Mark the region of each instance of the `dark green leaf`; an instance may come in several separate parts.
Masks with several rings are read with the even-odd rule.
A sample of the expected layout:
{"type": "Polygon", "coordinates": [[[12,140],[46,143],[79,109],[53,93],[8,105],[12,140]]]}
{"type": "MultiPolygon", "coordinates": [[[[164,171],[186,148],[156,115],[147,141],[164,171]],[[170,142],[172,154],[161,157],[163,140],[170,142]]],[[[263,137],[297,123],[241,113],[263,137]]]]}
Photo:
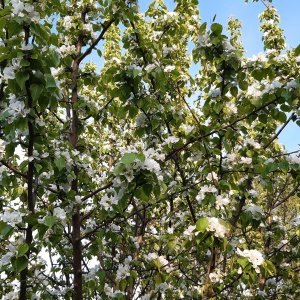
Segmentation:
{"type": "Polygon", "coordinates": [[[12,232],[13,228],[12,226],[8,225],[7,224],[1,232],[1,236],[3,236],[5,238],[12,232]]]}
{"type": "Polygon", "coordinates": [[[17,72],[15,75],[16,80],[21,89],[25,89],[25,83],[29,78],[29,74],[25,72],[17,72]]]}
{"type": "Polygon", "coordinates": [[[17,249],[18,253],[17,252],[17,257],[20,257],[24,255],[28,251],[29,247],[27,243],[22,243],[24,244],[19,245],[17,249]]]}
{"type": "Polygon", "coordinates": [[[245,81],[239,81],[239,87],[242,89],[240,90],[247,91],[248,87],[248,83],[245,81]]]}
{"type": "Polygon", "coordinates": [[[52,75],[46,74],[48,75],[45,75],[46,84],[46,88],[56,88],[56,83],[54,77],[52,75]]]}
{"type": "Polygon", "coordinates": [[[217,23],[213,23],[211,26],[211,30],[216,34],[218,34],[218,35],[222,33],[223,27],[221,24],[217,23]]]}
{"type": "Polygon", "coordinates": [[[31,95],[33,99],[33,100],[37,100],[43,91],[44,88],[43,85],[33,84],[31,86],[30,84],[30,89],[31,95]]]}
{"type": "Polygon", "coordinates": [[[15,262],[15,268],[17,273],[19,273],[23,270],[28,266],[28,259],[24,256],[20,256],[22,257],[18,257],[15,262]]]}
{"type": "Polygon", "coordinates": [[[98,270],[96,273],[96,274],[99,278],[101,282],[102,281],[105,279],[106,275],[105,271],[103,270],[98,270]]]}

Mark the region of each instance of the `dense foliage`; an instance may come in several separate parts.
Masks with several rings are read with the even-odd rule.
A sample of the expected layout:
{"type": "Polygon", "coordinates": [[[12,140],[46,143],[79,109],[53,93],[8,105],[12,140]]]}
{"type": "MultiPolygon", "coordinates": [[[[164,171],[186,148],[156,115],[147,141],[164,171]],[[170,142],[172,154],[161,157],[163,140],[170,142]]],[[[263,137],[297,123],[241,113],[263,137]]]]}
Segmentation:
{"type": "Polygon", "coordinates": [[[155,0],[145,13],[140,12],[138,0],[38,0],[1,0],[0,23],[0,136],[1,140],[0,175],[0,299],[251,299],[295,299],[299,294],[300,278],[299,155],[287,153],[277,139],[290,121],[299,124],[300,48],[287,49],[276,9],[269,3],[256,3],[265,10],[259,15],[265,52],[246,59],[240,36],[240,20],[229,19],[227,31],[218,23],[201,23],[197,0],[175,0],[175,10],[170,12],[162,0],[155,0]],[[192,63],[197,70],[196,77],[190,74],[192,63]]]}

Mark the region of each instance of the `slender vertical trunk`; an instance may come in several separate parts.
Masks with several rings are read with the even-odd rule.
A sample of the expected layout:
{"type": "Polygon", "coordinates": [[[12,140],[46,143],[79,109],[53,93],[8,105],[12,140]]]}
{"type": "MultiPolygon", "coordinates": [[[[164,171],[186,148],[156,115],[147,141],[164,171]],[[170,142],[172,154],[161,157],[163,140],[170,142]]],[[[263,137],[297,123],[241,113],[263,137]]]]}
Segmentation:
{"type": "MultiPolygon", "coordinates": [[[[74,288],[73,295],[74,300],[83,300],[82,281],[82,252],[80,236],[81,236],[81,231],[80,208],[77,204],[74,209],[74,213],[72,217],[72,224],[73,230],[72,235],[73,257],[74,288]]],[[[76,149],[78,145],[78,130],[79,120],[77,110],[73,107],[78,101],[78,91],[77,80],[79,69],[79,64],[78,59],[75,59],[73,63],[72,80],[72,119],[70,131],[69,140],[73,148],[76,149]]],[[[77,196],[78,192],[78,170],[76,165],[73,170],[75,174],[75,178],[72,182],[71,188],[77,196]]],[[[80,54],[80,49],[78,49],[80,54]]]]}
{"type": "MultiPolygon", "coordinates": [[[[34,212],[35,204],[34,181],[34,161],[30,161],[28,165],[27,180],[28,190],[27,203],[27,207],[31,214],[35,213],[34,212]]],[[[20,289],[19,300],[27,300],[27,287],[28,267],[27,267],[21,271],[20,276],[20,289]]],[[[29,140],[27,152],[29,158],[33,156],[34,144],[35,135],[34,131],[34,127],[32,118],[28,117],[28,122],[29,140]]],[[[28,223],[26,230],[26,235],[25,240],[28,245],[32,244],[33,239],[32,230],[32,225],[28,223]]],[[[32,108],[33,102],[29,87],[29,83],[28,80],[25,84],[26,92],[27,94],[28,108],[32,108]]],[[[26,254],[28,259],[30,255],[30,249],[26,254]]]]}
{"type": "MultiPolygon", "coordinates": [[[[34,181],[34,162],[33,160],[28,163],[27,180],[28,189],[27,204],[27,208],[32,215],[34,212],[35,204],[34,181]]],[[[33,156],[34,145],[35,139],[34,124],[33,126],[34,118],[28,115],[28,123],[27,121],[28,126],[29,138],[27,152],[28,158],[33,156]]],[[[27,289],[28,283],[27,285],[28,275],[28,266],[20,272],[20,287],[19,300],[27,300],[27,289]]],[[[33,99],[31,95],[30,88],[30,82],[26,80],[25,84],[25,88],[27,97],[27,108],[32,109],[33,107],[33,99]]],[[[32,225],[28,224],[26,229],[26,233],[25,242],[29,245],[32,243],[33,239],[32,229],[32,225]]],[[[28,25],[24,27],[25,40],[26,46],[29,42],[30,32],[30,28],[28,25]]],[[[30,248],[26,254],[29,261],[30,252],[30,248]]]]}

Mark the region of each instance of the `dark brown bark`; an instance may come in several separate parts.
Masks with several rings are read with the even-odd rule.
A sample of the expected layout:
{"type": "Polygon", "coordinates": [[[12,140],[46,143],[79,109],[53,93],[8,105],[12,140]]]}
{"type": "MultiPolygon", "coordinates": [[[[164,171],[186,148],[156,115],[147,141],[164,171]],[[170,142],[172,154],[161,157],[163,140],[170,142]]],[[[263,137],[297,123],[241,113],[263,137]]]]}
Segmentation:
{"type": "MultiPolygon", "coordinates": [[[[72,235],[73,257],[74,288],[73,295],[74,300],[83,300],[82,281],[82,252],[80,235],[81,233],[80,209],[78,205],[76,205],[74,213],[72,217],[72,224],[73,230],[72,235]]],[[[74,108],[72,111],[72,119],[70,131],[69,138],[70,143],[75,150],[78,145],[78,132],[79,120],[77,111],[74,108]]],[[[78,90],[77,81],[79,70],[79,62],[76,58],[73,63],[72,80],[72,108],[78,101],[78,90]]],[[[78,170],[75,166],[73,170],[76,177],[72,182],[71,189],[78,195],[78,170]]],[[[79,56],[81,51],[82,45],[82,41],[83,37],[80,36],[78,42],[77,49],[79,53],[78,56],[79,56]]]]}
{"type": "MultiPolygon", "coordinates": [[[[34,179],[34,162],[33,160],[28,164],[27,181],[28,186],[27,207],[28,209],[33,215],[35,206],[34,179]]],[[[19,300],[27,300],[27,287],[28,267],[27,267],[21,271],[20,276],[20,289],[19,300]]],[[[35,137],[33,121],[32,118],[28,117],[28,122],[29,140],[27,152],[29,158],[33,156],[34,142],[35,137]]],[[[32,229],[32,225],[28,223],[26,230],[26,236],[25,240],[28,245],[32,245],[31,244],[33,240],[32,229]]],[[[29,83],[28,80],[25,84],[28,104],[27,108],[32,108],[33,102],[29,87],[29,83]]],[[[30,255],[30,249],[26,254],[28,259],[30,255]]]]}

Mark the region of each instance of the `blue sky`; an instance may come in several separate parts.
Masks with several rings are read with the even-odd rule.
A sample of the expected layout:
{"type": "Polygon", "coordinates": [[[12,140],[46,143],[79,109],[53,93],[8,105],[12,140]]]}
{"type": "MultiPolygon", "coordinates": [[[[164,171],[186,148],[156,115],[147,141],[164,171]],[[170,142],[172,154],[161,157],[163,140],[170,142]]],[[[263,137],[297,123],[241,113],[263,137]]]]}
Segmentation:
{"type": "MultiPolygon", "coordinates": [[[[263,45],[261,39],[261,33],[259,30],[260,24],[258,18],[258,14],[262,12],[265,7],[261,1],[253,3],[249,0],[248,5],[242,0],[199,0],[200,17],[202,18],[202,22],[208,22],[209,25],[216,14],[215,22],[221,23],[225,28],[230,15],[241,20],[243,26],[242,30],[243,36],[242,35],[243,44],[246,50],[246,55],[249,57],[263,51],[263,45]]],[[[273,0],[271,4],[276,7],[278,12],[281,17],[281,21],[280,25],[283,29],[287,45],[294,48],[300,44],[300,33],[299,35],[300,21],[299,13],[300,11],[300,0],[273,0]]],[[[300,139],[300,127],[293,123],[290,123],[279,137],[279,141],[286,146],[287,151],[294,151],[299,149],[300,139]]],[[[140,0],[141,11],[145,11],[146,9],[152,1],[148,0],[140,0]]],[[[170,10],[173,10],[174,6],[174,0],[164,0],[170,10]]]]}
{"type": "MultiPolygon", "coordinates": [[[[205,0],[199,1],[200,15],[203,21],[210,23],[216,13],[215,22],[226,24],[229,16],[232,16],[241,20],[243,26],[242,30],[243,36],[242,35],[243,44],[247,52],[246,55],[251,57],[253,55],[263,51],[263,45],[261,39],[261,33],[259,30],[260,24],[258,19],[258,15],[264,9],[264,5],[260,2],[253,3],[249,0],[249,4],[245,4],[243,0],[205,0]]],[[[299,32],[300,24],[300,19],[299,15],[300,9],[300,0],[273,0],[272,4],[276,7],[281,19],[280,27],[284,29],[284,34],[286,38],[287,45],[290,47],[296,47],[300,42],[300,36],[299,32]]],[[[290,123],[279,137],[279,141],[284,144],[288,151],[294,151],[299,149],[300,139],[300,127],[294,123],[290,123]]]]}

